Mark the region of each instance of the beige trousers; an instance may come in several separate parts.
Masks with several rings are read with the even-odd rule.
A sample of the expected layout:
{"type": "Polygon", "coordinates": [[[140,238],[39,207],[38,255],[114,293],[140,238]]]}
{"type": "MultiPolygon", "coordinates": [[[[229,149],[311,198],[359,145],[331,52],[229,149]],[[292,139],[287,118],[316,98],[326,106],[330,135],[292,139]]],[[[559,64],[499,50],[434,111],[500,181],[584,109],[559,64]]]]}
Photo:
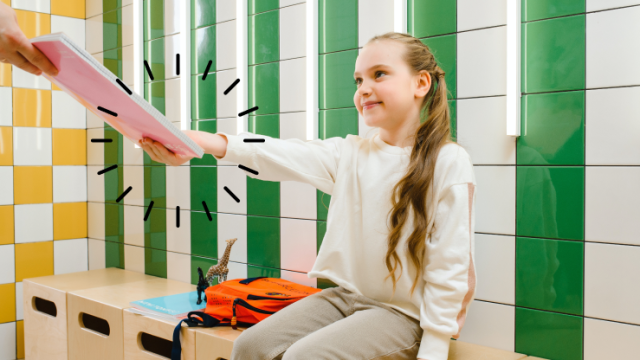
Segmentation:
{"type": "Polygon", "coordinates": [[[418,320],[412,318],[379,302],[357,294],[342,287],[333,287],[309,296],[286,307],[244,331],[236,340],[230,360],[280,360],[329,359],[336,360],[405,359],[416,360],[423,331],[418,320]]]}

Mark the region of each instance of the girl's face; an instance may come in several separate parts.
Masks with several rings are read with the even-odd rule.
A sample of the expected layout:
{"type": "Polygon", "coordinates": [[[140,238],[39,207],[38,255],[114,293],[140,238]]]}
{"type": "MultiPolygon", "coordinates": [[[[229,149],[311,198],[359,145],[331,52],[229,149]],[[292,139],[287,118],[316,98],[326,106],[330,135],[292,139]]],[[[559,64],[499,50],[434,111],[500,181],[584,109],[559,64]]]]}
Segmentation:
{"type": "Polygon", "coordinates": [[[376,41],[365,46],[358,56],[355,66],[354,78],[357,88],[354,97],[354,103],[366,124],[371,127],[377,127],[387,130],[399,129],[405,122],[419,120],[419,111],[422,98],[429,89],[430,79],[428,74],[420,76],[411,74],[409,67],[401,57],[406,51],[403,44],[390,40],[376,41]],[[369,102],[378,103],[372,106],[364,105],[369,102]]]}

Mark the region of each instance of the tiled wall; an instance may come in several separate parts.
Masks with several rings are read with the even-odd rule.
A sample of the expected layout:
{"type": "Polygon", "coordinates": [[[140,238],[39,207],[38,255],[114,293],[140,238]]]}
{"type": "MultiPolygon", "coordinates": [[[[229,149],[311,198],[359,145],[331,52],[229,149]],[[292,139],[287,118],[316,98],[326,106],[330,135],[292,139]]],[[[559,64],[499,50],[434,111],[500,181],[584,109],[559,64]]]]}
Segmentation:
{"type": "MultiPolygon", "coordinates": [[[[14,66],[0,64],[0,359],[24,358],[22,300],[22,280],[26,278],[88,270],[87,249],[86,109],[43,77],[36,77],[14,66]]],[[[71,36],[74,41],[83,46],[85,42],[84,0],[1,0],[15,9],[20,27],[28,38],[62,31],[71,36]]]]}

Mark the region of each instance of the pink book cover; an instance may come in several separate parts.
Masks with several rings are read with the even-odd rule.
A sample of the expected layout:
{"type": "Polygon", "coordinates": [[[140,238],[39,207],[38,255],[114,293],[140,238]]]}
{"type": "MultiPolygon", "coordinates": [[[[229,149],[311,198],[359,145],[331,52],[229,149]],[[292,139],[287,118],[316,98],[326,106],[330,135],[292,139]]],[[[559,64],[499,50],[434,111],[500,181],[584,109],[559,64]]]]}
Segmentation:
{"type": "Polygon", "coordinates": [[[148,137],[163,144],[167,148],[177,154],[193,156],[200,158],[204,155],[204,150],[190,138],[177,128],[161,113],[145,100],[126,86],[122,81],[63,33],[56,33],[37,37],[30,40],[55,65],[59,72],[57,76],[53,77],[43,73],[45,77],[60,88],[135,144],[144,137],[148,137]]]}

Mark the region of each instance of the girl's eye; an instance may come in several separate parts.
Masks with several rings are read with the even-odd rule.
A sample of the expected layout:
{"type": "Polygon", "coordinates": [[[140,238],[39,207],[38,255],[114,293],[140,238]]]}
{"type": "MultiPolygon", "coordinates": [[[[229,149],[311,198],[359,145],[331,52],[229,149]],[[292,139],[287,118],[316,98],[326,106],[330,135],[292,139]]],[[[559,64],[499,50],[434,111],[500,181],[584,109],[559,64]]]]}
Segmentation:
{"type": "MultiPolygon", "coordinates": [[[[357,85],[358,84],[358,80],[360,80],[359,78],[355,80],[354,83],[355,84],[357,85]]],[[[382,71],[376,71],[376,75],[379,73],[385,73],[382,71]]]]}

